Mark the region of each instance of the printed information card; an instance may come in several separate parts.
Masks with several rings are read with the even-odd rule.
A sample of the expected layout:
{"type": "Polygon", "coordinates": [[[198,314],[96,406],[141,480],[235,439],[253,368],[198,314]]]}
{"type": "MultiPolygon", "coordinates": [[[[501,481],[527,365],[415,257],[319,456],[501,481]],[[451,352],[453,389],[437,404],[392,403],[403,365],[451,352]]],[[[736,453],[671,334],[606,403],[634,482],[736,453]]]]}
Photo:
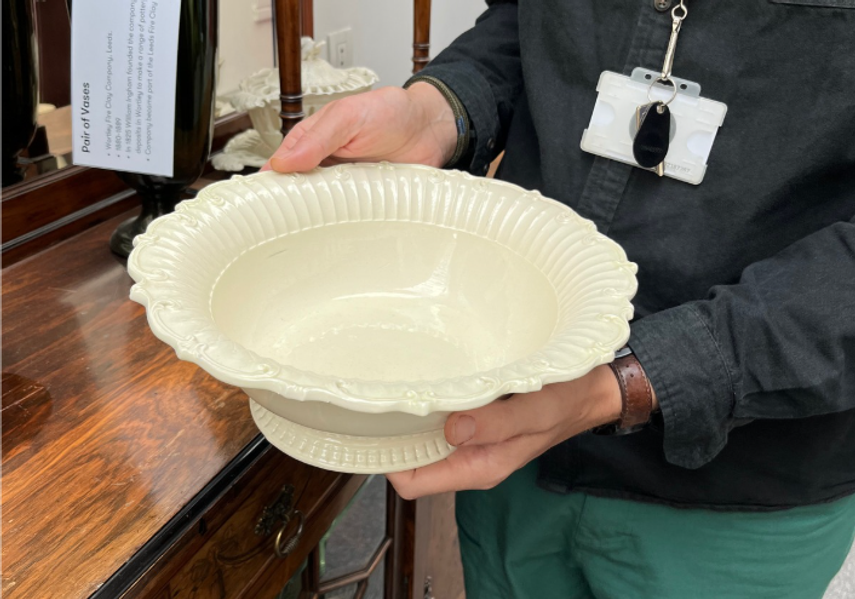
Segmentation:
{"type": "Polygon", "coordinates": [[[74,164],[138,173],[167,176],[173,176],[175,100],[178,36],[181,0],[74,0],[72,15],[72,55],[71,60],[73,160],[74,164]]]}

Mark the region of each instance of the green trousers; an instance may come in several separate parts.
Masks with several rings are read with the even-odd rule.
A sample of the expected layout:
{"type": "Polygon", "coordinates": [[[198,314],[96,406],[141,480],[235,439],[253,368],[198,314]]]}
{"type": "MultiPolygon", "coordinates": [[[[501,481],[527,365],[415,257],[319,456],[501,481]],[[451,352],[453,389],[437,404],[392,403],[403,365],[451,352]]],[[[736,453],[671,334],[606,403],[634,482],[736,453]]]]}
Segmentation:
{"type": "Polygon", "coordinates": [[[855,536],[855,496],[831,503],[773,512],[729,512],[673,508],[661,505],[597,497],[581,493],[554,494],[536,487],[536,464],[528,465],[491,491],[473,491],[457,493],[457,517],[467,599],[819,599],[844,561],[855,536]]]}

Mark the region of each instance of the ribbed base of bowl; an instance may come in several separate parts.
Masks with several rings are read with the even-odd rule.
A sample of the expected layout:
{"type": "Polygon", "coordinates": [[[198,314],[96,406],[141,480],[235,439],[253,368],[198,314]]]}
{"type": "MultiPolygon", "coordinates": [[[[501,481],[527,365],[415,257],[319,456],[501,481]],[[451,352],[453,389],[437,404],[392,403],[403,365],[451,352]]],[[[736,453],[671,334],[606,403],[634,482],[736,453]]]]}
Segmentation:
{"type": "Polygon", "coordinates": [[[371,474],[396,472],[421,467],[442,460],[453,452],[454,448],[447,443],[442,429],[413,435],[378,437],[344,435],[321,431],[300,425],[279,416],[250,399],[251,413],[258,428],[272,445],[288,455],[304,463],[328,470],[348,473],[371,474]]]}

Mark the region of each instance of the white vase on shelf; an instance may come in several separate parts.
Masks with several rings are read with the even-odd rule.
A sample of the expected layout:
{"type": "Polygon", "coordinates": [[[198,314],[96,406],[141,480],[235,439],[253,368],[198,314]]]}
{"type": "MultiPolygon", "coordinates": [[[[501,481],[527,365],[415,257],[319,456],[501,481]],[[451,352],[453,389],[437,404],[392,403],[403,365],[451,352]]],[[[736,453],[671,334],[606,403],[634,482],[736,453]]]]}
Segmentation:
{"type": "MultiPolygon", "coordinates": [[[[261,167],[281,143],[280,98],[279,73],[277,69],[264,68],[241,82],[238,91],[226,98],[236,111],[247,112],[253,125],[252,129],[239,134],[229,141],[222,153],[213,158],[212,163],[217,170],[240,171],[246,166],[261,167]]],[[[326,42],[316,42],[311,38],[305,36],[302,40],[302,53],[301,74],[304,112],[308,117],[330,102],[351,95],[370,90],[379,79],[372,70],[362,67],[337,69],[319,55],[326,42]]]]}

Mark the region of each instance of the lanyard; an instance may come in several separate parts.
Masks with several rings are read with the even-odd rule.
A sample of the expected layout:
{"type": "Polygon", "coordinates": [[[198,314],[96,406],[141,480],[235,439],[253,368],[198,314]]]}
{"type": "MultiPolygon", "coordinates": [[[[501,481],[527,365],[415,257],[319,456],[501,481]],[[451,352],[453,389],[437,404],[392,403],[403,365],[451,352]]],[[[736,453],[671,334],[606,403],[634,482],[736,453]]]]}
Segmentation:
{"type": "Polygon", "coordinates": [[[682,23],[688,15],[688,11],[684,0],[680,0],[682,1],[671,10],[672,22],[671,33],[660,77],[651,82],[648,92],[648,97],[652,103],[654,101],[650,96],[650,91],[656,83],[664,83],[670,85],[672,89],[672,96],[665,102],[661,105],[666,106],[671,103],[676,96],[677,88],[671,77],[676,46],[682,23]]]}

